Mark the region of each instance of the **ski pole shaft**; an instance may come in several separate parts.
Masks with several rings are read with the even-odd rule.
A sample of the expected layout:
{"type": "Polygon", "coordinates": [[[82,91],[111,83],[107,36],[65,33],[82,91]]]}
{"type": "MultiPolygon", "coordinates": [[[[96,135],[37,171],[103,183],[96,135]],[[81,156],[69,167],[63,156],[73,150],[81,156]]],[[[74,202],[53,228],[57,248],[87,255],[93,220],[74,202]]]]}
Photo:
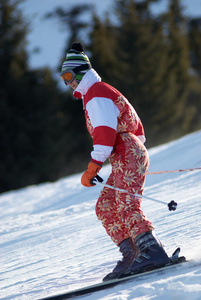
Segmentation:
{"type": "Polygon", "coordinates": [[[129,194],[138,198],[144,198],[148,200],[160,203],[167,205],[168,205],[169,210],[176,210],[177,203],[172,200],[171,202],[167,204],[166,202],[153,198],[143,195],[142,195],[135,193],[134,194],[127,191],[127,190],[112,186],[105,183],[103,183],[103,181],[101,177],[99,176],[95,176],[97,177],[93,179],[93,183],[96,184],[113,189],[118,191],[121,192],[129,194]]]}
{"type": "Polygon", "coordinates": [[[160,200],[157,200],[153,198],[143,195],[142,195],[135,193],[134,194],[127,191],[128,190],[118,188],[113,186],[107,185],[109,184],[102,183],[98,181],[95,182],[95,183],[102,186],[110,188],[117,191],[129,194],[138,198],[144,198],[157,202],[167,205],[167,203],[160,200]]]}
{"type": "Polygon", "coordinates": [[[172,170],[159,171],[153,172],[147,172],[146,175],[162,174],[167,173],[172,173],[181,172],[185,172],[192,171],[201,170],[201,167],[197,167],[199,168],[184,169],[172,170]]]}

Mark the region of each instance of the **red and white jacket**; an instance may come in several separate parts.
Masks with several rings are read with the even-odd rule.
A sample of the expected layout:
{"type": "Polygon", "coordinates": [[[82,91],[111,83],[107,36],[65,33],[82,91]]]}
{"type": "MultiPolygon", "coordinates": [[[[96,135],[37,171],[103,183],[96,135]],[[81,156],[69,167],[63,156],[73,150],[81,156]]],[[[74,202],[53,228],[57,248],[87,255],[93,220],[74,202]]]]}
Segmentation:
{"type": "Polygon", "coordinates": [[[111,154],[114,148],[118,146],[118,134],[129,132],[134,134],[143,144],[145,141],[144,130],[141,122],[136,112],[133,107],[121,93],[113,87],[101,81],[101,79],[94,69],[90,69],[84,76],[73,94],[74,98],[83,99],[83,103],[85,114],[87,128],[93,139],[93,150],[91,153],[92,160],[100,164],[102,164],[111,154]]]}

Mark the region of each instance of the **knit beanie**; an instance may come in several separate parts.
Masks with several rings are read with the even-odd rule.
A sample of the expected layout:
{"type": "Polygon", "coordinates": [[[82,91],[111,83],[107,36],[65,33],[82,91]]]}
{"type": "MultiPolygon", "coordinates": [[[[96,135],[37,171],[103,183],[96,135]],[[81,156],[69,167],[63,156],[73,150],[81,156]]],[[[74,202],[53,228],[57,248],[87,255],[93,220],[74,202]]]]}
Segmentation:
{"type": "Polygon", "coordinates": [[[61,73],[62,74],[66,72],[70,69],[74,70],[73,69],[82,65],[84,65],[83,66],[82,70],[77,73],[75,77],[76,81],[79,83],[82,79],[85,74],[91,67],[91,65],[89,59],[85,53],[84,52],[84,46],[82,43],[78,42],[74,42],[69,52],[67,53],[66,58],[62,66],[61,73]]]}

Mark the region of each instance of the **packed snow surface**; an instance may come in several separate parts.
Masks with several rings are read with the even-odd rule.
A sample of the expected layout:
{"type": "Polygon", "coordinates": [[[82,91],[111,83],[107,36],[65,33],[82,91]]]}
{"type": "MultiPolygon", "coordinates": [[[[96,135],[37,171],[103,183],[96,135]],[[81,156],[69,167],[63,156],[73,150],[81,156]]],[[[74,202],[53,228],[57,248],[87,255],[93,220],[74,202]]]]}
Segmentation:
{"type": "MultiPolygon", "coordinates": [[[[80,183],[81,173],[53,182],[27,187],[22,189],[1,194],[0,203],[0,299],[25,300],[35,300],[101,282],[102,278],[111,271],[121,256],[115,244],[110,240],[101,224],[96,218],[95,211],[95,204],[101,190],[100,186],[85,188],[80,183]]],[[[144,199],[142,207],[145,213],[155,226],[155,232],[165,246],[169,256],[177,247],[181,247],[181,254],[191,261],[183,265],[160,273],[144,276],[136,280],[120,284],[115,287],[88,295],[82,297],[82,299],[122,300],[131,299],[147,300],[151,299],[174,300],[201,300],[201,294],[201,176],[201,170],[193,171],[161,174],[157,175],[147,175],[144,195],[160,200],[167,203],[174,199],[178,204],[177,211],[169,211],[167,206],[163,204],[144,199]]],[[[172,142],[150,149],[150,172],[157,171],[196,168],[201,167],[201,130],[172,142]]],[[[110,172],[110,165],[105,165],[99,174],[106,180],[110,172]]]]}

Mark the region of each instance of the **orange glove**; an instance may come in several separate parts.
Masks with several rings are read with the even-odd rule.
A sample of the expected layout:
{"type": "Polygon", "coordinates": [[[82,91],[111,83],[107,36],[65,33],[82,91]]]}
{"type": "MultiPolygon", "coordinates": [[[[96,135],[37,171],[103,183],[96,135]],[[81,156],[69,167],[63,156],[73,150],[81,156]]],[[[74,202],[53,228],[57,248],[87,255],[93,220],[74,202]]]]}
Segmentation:
{"type": "Polygon", "coordinates": [[[100,170],[102,166],[97,164],[93,162],[90,162],[88,165],[88,169],[84,172],[81,178],[81,182],[83,186],[88,187],[94,186],[96,184],[92,184],[91,181],[97,174],[100,170]]]}

